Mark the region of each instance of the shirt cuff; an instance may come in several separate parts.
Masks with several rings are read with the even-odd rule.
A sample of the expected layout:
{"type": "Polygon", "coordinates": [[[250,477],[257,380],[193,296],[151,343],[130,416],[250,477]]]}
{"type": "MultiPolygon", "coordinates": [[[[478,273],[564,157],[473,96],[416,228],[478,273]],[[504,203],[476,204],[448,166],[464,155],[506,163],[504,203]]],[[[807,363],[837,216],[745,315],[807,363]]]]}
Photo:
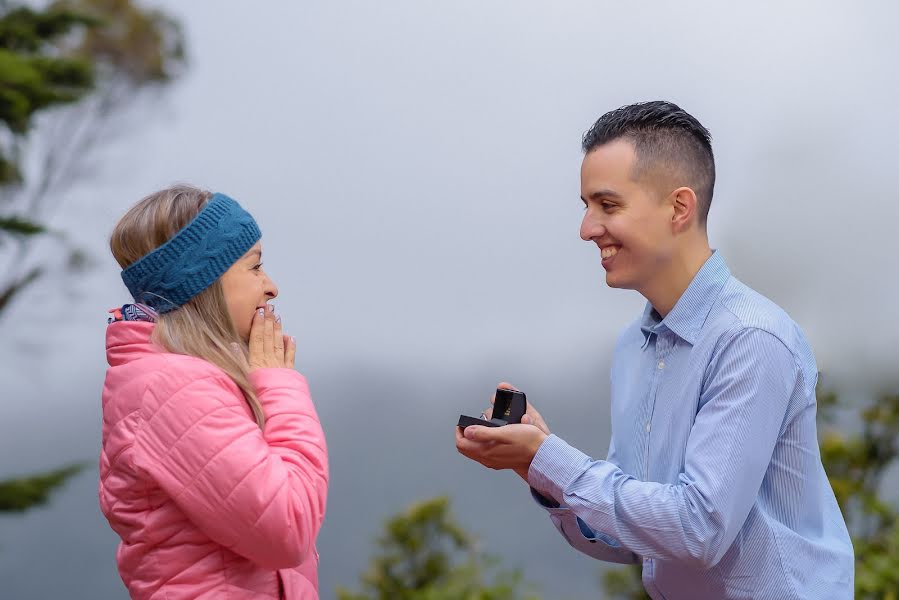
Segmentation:
{"type": "Polygon", "coordinates": [[[530,492],[533,499],[537,504],[551,512],[565,511],[569,510],[567,506],[558,502],[551,498],[548,498],[531,486],[530,492]]]}
{"type": "Polygon", "coordinates": [[[539,448],[532,461],[528,473],[528,480],[531,486],[544,495],[548,495],[561,504],[564,500],[564,491],[571,483],[588,469],[593,462],[590,457],[569,445],[560,438],[554,435],[550,435],[544,441],[539,448]]]}

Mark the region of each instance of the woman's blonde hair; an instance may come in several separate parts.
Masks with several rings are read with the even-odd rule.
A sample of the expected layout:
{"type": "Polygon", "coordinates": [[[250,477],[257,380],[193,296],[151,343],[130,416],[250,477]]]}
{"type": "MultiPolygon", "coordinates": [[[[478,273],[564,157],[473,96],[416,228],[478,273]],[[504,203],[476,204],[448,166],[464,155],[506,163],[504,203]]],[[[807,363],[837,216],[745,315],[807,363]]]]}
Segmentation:
{"type": "MultiPolygon", "coordinates": [[[[240,388],[260,427],[264,427],[265,419],[262,407],[249,380],[249,371],[246,359],[246,345],[240,337],[230,316],[220,280],[216,280],[213,284],[179,308],[159,315],[151,340],[171,352],[194,356],[209,361],[224,370],[240,388]],[[242,354],[235,353],[232,344],[236,344],[242,354]]],[[[211,192],[187,185],[175,185],[147,196],[126,212],[114,228],[110,240],[112,254],[123,269],[163,244],[189,223],[202,209],[212,196],[211,192]]]]}

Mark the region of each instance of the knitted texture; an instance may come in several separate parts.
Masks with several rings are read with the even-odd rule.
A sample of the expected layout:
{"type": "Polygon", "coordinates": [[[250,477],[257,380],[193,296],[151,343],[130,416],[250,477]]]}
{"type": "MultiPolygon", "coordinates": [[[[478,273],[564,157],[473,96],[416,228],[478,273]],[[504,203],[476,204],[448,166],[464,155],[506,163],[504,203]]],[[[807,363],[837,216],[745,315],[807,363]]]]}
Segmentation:
{"type": "Polygon", "coordinates": [[[163,313],[176,309],[207,288],[223,274],[261,238],[261,232],[253,217],[228,196],[216,193],[193,220],[166,242],[123,270],[121,274],[123,281],[135,300],[163,313]]]}

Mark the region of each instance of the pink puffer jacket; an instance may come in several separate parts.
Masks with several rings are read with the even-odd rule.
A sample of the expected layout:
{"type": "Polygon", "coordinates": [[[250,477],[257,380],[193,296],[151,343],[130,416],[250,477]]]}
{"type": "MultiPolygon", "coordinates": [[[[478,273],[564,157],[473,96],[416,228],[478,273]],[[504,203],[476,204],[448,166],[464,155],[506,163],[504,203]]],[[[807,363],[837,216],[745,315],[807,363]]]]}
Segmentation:
{"type": "Polygon", "coordinates": [[[150,343],[152,322],[122,321],[112,323],[107,330],[108,369],[102,397],[103,421],[99,493],[101,510],[122,540],[116,555],[120,575],[133,598],[154,600],[284,598],[291,600],[317,599],[317,554],[314,543],[324,517],[328,478],[327,455],[324,436],[303,376],[291,369],[259,369],[250,376],[268,421],[261,431],[237,385],[215,365],[197,358],[169,353],[150,343]]]}

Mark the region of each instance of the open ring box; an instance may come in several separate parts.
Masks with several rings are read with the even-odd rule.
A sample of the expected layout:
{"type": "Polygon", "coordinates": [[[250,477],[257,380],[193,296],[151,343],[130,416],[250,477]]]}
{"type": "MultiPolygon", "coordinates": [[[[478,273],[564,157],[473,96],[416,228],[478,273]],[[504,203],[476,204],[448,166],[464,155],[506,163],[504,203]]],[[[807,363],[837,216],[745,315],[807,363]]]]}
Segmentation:
{"type": "Polygon", "coordinates": [[[480,425],[490,427],[498,427],[514,423],[520,423],[527,406],[525,393],[519,391],[502,388],[497,388],[495,398],[493,410],[493,417],[489,420],[464,415],[460,415],[458,426],[463,430],[470,425],[480,425]]]}

